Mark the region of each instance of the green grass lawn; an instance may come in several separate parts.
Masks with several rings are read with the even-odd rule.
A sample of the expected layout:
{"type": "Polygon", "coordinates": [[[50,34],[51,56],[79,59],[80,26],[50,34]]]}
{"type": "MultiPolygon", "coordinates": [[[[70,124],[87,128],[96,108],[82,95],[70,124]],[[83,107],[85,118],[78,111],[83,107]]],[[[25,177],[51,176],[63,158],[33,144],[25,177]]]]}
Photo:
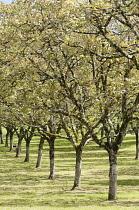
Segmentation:
{"type": "MultiPolygon", "coordinates": [[[[80,210],[125,210],[123,209],[130,210],[139,209],[139,165],[138,160],[135,160],[135,137],[130,135],[131,136],[127,136],[119,152],[118,159],[118,180],[117,195],[118,199],[115,201],[107,201],[108,187],[108,179],[109,169],[107,153],[92,142],[89,143],[85,148],[83,152],[82,179],[81,184],[81,188],[74,191],[70,190],[73,184],[74,176],[75,154],[74,150],[68,141],[59,139],[57,139],[55,147],[56,180],[48,180],[49,172],[48,143],[46,142],[44,146],[42,165],[40,169],[35,169],[37,154],[37,148],[39,141],[38,137],[34,138],[31,143],[30,154],[30,163],[24,163],[25,151],[25,144],[23,141],[21,156],[20,158],[15,158],[15,151],[9,153],[8,148],[3,147],[5,146],[0,144],[0,209],[15,210],[26,210],[30,209],[35,210],[80,210]]],[[[16,144],[16,135],[14,141],[16,144]]]]}

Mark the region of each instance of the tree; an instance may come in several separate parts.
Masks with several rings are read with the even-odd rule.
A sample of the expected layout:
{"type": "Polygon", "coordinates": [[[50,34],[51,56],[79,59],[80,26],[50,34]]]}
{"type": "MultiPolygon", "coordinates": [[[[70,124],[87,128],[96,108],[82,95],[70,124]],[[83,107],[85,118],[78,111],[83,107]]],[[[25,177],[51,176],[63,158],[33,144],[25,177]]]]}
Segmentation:
{"type": "Polygon", "coordinates": [[[42,152],[43,146],[45,139],[48,142],[49,146],[49,154],[50,166],[50,170],[49,179],[53,180],[55,177],[55,145],[55,141],[57,137],[62,137],[60,133],[61,129],[61,124],[59,124],[59,120],[57,120],[55,115],[53,114],[52,113],[49,119],[47,115],[47,117],[46,122],[41,124],[39,120],[39,126],[38,131],[40,134],[41,135],[40,142],[38,150],[38,157],[36,166],[37,168],[40,167],[41,163],[42,152]]]}
{"type": "Polygon", "coordinates": [[[82,161],[82,154],[84,146],[91,140],[90,135],[87,131],[86,133],[86,129],[84,129],[84,126],[80,123],[79,125],[78,121],[73,118],[69,113],[71,110],[67,105],[66,109],[68,113],[65,118],[65,113],[67,112],[60,112],[60,115],[62,123],[62,127],[64,130],[66,134],[69,141],[70,141],[74,148],[76,153],[76,157],[75,172],[74,183],[72,189],[73,191],[75,188],[79,188],[81,183],[81,179],[82,161]]]}

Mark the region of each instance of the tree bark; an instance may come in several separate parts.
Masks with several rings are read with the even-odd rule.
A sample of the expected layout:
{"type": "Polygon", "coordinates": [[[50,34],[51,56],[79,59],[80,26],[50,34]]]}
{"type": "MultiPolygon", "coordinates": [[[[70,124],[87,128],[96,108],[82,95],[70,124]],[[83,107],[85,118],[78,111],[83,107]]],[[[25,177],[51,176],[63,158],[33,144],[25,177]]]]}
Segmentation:
{"type": "Polygon", "coordinates": [[[139,138],[138,131],[135,133],[136,137],[136,155],[135,159],[137,159],[138,161],[139,157],[139,138]]]}
{"type": "Polygon", "coordinates": [[[109,162],[110,166],[109,173],[109,187],[108,200],[116,200],[117,198],[117,152],[113,151],[113,149],[110,149],[109,152],[109,162]]]}
{"type": "Polygon", "coordinates": [[[30,150],[29,152],[30,146],[30,142],[34,134],[35,128],[36,127],[27,127],[29,128],[25,130],[24,133],[24,138],[26,142],[26,154],[24,162],[29,162],[29,156],[30,150]]]}
{"type": "Polygon", "coordinates": [[[55,150],[54,146],[55,140],[55,136],[54,138],[53,136],[48,139],[50,140],[47,140],[49,144],[49,151],[50,165],[50,172],[49,179],[53,180],[55,177],[55,170],[54,155],[54,150],[55,150]]]}
{"type": "Polygon", "coordinates": [[[0,125],[0,144],[4,144],[3,140],[2,131],[2,127],[0,125]]]}
{"type": "Polygon", "coordinates": [[[19,157],[20,156],[21,148],[22,141],[24,137],[24,130],[22,126],[19,131],[19,133],[17,129],[16,132],[16,133],[18,137],[18,144],[16,150],[16,156],[14,157],[19,157]]]}
{"type": "Polygon", "coordinates": [[[74,184],[72,188],[72,190],[73,190],[78,187],[80,187],[81,180],[81,176],[82,162],[82,148],[80,144],[79,146],[75,148],[76,152],[76,158],[75,173],[74,184]]]}
{"type": "Polygon", "coordinates": [[[30,141],[26,140],[26,154],[24,162],[29,162],[29,153],[30,145],[30,141]]]}
{"type": "Polygon", "coordinates": [[[5,147],[8,147],[8,141],[10,132],[9,127],[6,127],[6,136],[5,147]]]}
{"type": "Polygon", "coordinates": [[[44,142],[45,138],[41,136],[38,150],[38,155],[37,159],[36,168],[37,168],[41,167],[42,153],[44,142]]]}
{"type": "Polygon", "coordinates": [[[18,145],[16,149],[16,156],[14,157],[19,157],[20,155],[21,149],[21,145],[23,138],[24,137],[20,137],[18,140],[18,145]]]}
{"type": "Polygon", "coordinates": [[[13,149],[13,138],[14,130],[13,132],[11,128],[10,131],[10,151],[9,149],[10,153],[13,149]]]}

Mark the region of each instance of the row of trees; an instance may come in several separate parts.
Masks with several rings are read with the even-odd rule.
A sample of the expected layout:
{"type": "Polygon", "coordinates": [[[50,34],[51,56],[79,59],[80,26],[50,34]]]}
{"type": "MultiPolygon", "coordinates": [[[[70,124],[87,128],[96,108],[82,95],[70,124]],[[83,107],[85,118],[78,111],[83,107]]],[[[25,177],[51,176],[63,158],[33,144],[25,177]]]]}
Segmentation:
{"type": "MultiPolygon", "coordinates": [[[[73,188],[80,186],[82,155],[83,148],[88,142],[93,140],[95,143],[106,150],[108,154],[110,166],[109,177],[109,185],[108,200],[116,199],[117,171],[117,154],[126,134],[127,126],[131,123],[136,130],[138,130],[139,86],[138,82],[139,76],[139,25],[138,0],[133,1],[129,0],[123,1],[116,0],[106,1],[99,0],[86,2],[70,1],[54,1],[56,2],[35,0],[21,1],[20,0],[11,5],[1,5],[1,38],[0,45],[1,49],[0,72],[1,77],[0,81],[1,113],[1,124],[4,126],[14,124],[20,129],[21,134],[24,126],[29,128],[24,136],[28,149],[28,137],[36,130],[41,135],[40,148],[40,155],[44,139],[48,141],[50,148],[51,172],[54,168],[54,142],[57,137],[61,137],[70,141],[76,153],[75,178],[73,188]]],[[[50,173],[50,177],[53,178],[53,173],[50,173]]]]}

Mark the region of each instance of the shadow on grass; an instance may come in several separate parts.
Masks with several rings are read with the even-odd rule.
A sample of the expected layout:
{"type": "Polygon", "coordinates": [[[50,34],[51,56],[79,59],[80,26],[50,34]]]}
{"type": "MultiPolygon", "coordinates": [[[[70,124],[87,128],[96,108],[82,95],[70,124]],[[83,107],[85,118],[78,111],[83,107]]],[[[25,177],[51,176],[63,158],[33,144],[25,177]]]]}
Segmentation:
{"type": "MultiPolygon", "coordinates": [[[[63,198],[59,199],[45,200],[42,198],[35,199],[31,201],[30,203],[28,199],[18,199],[4,200],[6,201],[2,203],[1,202],[0,207],[10,207],[12,210],[16,206],[23,209],[26,207],[30,207],[30,209],[37,209],[38,206],[39,207],[45,207],[45,209],[52,207],[52,209],[57,207],[59,210],[60,206],[62,208],[74,207],[76,210],[76,208],[83,209],[85,205],[86,206],[90,206],[96,205],[95,206],[99,204],[99,209],[102,207],[107,209],[120,209],[115,207],[117,206],[117,207],[119,206],[121,210],[124,209],[126,209],[126,207],[131,210],[132,210],[132,207],[139,209],[138,207],[139,205],[139,201],[137,200],[130,201],[130,200],[119,199],[118,201],[107,201],[109,200],[102,198],[104,199],[99,198],[97,199],[93,199],[93,195],[92,198],[84,199],[81,197],[78,199],[71,199],[71,200],[63,198]],[[36,208],[32,208],[35,207],[37,207],[36,208]]],[[[90,208],[90,210],[95,210],[94,208],[90,208]]]]}
{"type": "Polygon", "coordinates": [[[127,185],[130,186],[135,186],[139,185],[139,179],[133,179],[135,180],[131,179],[127,179],[125,180],[118,180],[118,185],[122,185],[127,186],[127,185]]]}

